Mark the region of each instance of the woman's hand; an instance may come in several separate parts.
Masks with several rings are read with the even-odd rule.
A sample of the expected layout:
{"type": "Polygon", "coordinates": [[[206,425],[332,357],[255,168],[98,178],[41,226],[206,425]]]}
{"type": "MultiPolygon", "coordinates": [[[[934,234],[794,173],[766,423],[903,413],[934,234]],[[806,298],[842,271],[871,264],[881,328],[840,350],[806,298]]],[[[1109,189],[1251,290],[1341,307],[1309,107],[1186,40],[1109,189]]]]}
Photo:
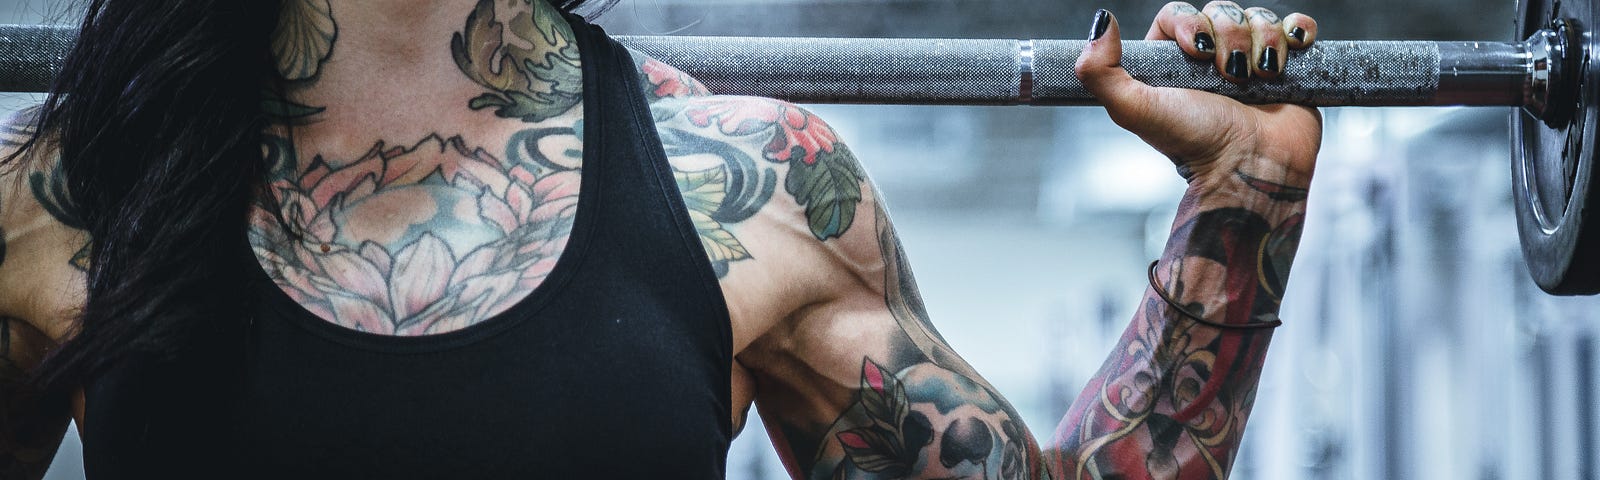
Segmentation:
{"type": "MultiPolygon", "coordinates": [[[[1095,19],[1090,43],[1077,62],[1076,72],[1087,88],[1103,102],[1112,119],[1172,159],[1182,174],[1196,187],[1226,188],[1238,171],[1300,187],[1309,185],[1321,139],[1321,116],[1314,108],[1286,105],[1249,106],[1219,95],[1186,89],[1152,87],[1134,79],[1120,66],[1121,46],[1119,27],[1114,17],[1102,9],[1095,19]]],[[[1308,48],[1317,37],[1317,23],[1311,17],[1297,13],[1282,17],[1262,8],[1243,9],[1232,1],[1215,1],[1200,10],[1185,2],[1171,2],[1161,10],[1145,39],[1174,41],[1192,58],[1213,61],[1223,76],[1233,82],[1273,81],[1286,69],[1286,51],[1308,48]]]]}
{"type": "MultiPolygon", "coordinates": [[[[1223,96],[1191,90],[1150,87],[1131,78],[1120,66],[1121,47],[1116,20],[1102,10],[1097,16],[1091,41],[1076,65],[1079,78],[1105,105],[1113,120],[1171,158],[1192,184],[1178,209],[1163,257],[1151,267],[1151,281],[1134,319],[1103,367],[1073,404],[1044,452],[1059,478],[1145,478],[1204,479],[1226,478],[1236,456],[1274,327],[1305,220],[1306,197],[1321,136],[1321,118],[1315,109],[1287,105],[1247,106],[1223,96]]],[[[1297,14],[1281,19],[1266,9],[1242,9],[1232,2],[1212,2],[1202,12],[1183,2],[1167,4],[1146,37],[1153,40],[1175,40],[1189,56],[1212,61],[1233,82],[1270,81],[1285,70],[1284,51],[1308,47],[1317,33],[1313,19],[1297,14]]]]}

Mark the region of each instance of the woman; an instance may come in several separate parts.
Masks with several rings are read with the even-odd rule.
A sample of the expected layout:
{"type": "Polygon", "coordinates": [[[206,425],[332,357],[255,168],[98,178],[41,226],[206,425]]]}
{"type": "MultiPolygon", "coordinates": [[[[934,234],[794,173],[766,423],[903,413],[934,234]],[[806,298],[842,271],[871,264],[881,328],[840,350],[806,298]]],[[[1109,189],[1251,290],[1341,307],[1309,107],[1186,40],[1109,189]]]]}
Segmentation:
{"type": "MultiPolygon", "coordinates": [[[[1151,270],[1152,285],[1121,343],[1048,442],[1036,443],[1013,409],[933,330],[879,197],[854,157],[823,121],[802,108],[769,99],[716,96],[673,67],[623,50],[571,12],[582,0],[281,0],[96,0],[55,92],[35,117],[16,120],[8,130],[6,180],[1,182],[0,345],[4,380],[0,459],[6,478],[37,478],[71,416],[81,428],[90,478],[205,477],[508,478],[721,477],[727,443],[756,404],[791,474],[807,478],[1225,478],[1243,430],[1299,233],[1321,128],[1316,110],[1292,106],[1249,107],[1219,96],[1143,86],[1119,68],[1119,26],[1109,13],[1099,12],[1077,72],[1117,121],[1169,156],[1190,184],[1165,254],[1151,270]]],[[[1317,32],[1313,19],[1214,1],[1202,10],[1177,1],[1161,11],[1147,38],[1173,40],[1238,83],[1283,72],[1286,50],[1309,47],[1317,32]]]]}

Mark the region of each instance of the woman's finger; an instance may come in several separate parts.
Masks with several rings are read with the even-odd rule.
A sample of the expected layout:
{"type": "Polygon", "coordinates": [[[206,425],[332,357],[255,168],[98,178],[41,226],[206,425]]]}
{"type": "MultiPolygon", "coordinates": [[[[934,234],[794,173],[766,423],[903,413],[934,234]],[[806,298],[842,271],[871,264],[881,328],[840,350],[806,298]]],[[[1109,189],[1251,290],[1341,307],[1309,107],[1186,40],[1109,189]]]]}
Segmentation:
{"type": "Polygon", "coordinates": [[[1287,42],[1281,19],[1272,11],[1262,8],[1251,8],[1245,11],[1251,27],[1253,48],[1251,65],[1255,76],[1268,79],[1275,78],[1283,71],[1286,62],[1287,42]]]}
{"type": "Polygon", "coordinates": [[[1121,66],[1122,46],[1120,40],[1120,28],[1114,16],[1104,9],[1097,11],[1091,28],[1090,41],[1075,64],[1075,72],[1082,83],[1104,106],[1113,120],[1125,127],[1142,124],[1148,107],[1146,103],[1153,95],[1149,92],[1154,88],[1132,78],[1121,66]]]}
{"type": "Polygon", "coordinates": [[[1246,82],[1251,77],[1253,41],[1249,20],[1242,8],[1232,1],[1215,1],[1206,5],[1202,12],[1209,18],[1217,45],[1216,66],[1226,79],[1238,83],[1246,82]]]}
{"type": "Polygon", "coordinates": [[[1283,18],[1282,27],[1287,39],[1289,48],[1298,50],[1310,47],[1314,42],[1317,36],[1318,24],[1312,17],[1299,13],[1294,13],[1283,18]]]}
{"type": "Polygon", "coordinates": [[[1171,40],[1177,42],[1184,52],[1191,57],[1204,60],[1211,60],[1215,57],[1216,47],[1210,20],[1196,8],[1187,2],[1175,1],[1168,4],[1160,11],[1146,36],[1146,40],[1171,40]]]}

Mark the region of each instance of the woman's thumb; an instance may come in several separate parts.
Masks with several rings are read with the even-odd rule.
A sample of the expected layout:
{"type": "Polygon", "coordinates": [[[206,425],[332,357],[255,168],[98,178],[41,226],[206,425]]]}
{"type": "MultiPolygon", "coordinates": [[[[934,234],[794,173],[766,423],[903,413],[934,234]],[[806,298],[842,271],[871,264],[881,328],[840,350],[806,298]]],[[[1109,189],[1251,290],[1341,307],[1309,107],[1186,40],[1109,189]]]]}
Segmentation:
{"type": "Polygon", "coordinates": [[[1094,96],[1102,102],[1112,118],[1120,124],[1138,123],[1137,118],[1144,110],[1143,102],[1148,101],[1151,92],[1145,91],[1151,87],[1132,78],[1121,66],[1122,45],[1120,39],[1120,28],[1115,18],[1109,11],[1102,9],[1096,12],[1088,44],[1081,53],[1075,66],[1075,72],[1082,83],[1094,96]]]}

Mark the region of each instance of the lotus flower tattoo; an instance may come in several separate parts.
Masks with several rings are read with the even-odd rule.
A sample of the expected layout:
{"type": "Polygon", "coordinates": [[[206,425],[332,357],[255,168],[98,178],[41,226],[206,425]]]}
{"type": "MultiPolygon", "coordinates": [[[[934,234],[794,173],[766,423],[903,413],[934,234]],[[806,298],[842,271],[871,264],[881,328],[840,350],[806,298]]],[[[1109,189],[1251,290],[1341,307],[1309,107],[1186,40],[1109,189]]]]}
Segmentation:
{"type": "Polygon", "coordinates": [[[379,143],[357,161],[335,167],[318,157],[306,171],[277,176],[271,187],[281,202],[286,223],[302,230],[302,240],[293,240],[267,210],[257,210],[252,231],[254,249],[282,289],[312,313],[352,329],[383,334],[414,335],[456,330],[511,308],[546,278],[566,244],[576,211],[580,173],[576,170],[530,171],[527,165],[506,163],[481,149],[469,149],[461,138],[430,136],[411,148],[398,148],[379,143]]]}

